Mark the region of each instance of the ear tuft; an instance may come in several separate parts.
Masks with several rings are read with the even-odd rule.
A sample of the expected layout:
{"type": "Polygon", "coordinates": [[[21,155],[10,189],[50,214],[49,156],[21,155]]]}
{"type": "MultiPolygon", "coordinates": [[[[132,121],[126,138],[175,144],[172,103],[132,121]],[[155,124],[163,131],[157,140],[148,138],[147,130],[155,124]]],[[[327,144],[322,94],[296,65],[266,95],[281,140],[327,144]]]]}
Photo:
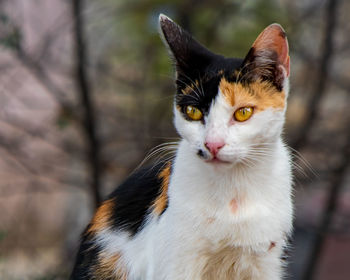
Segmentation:
{"type": "Polygon", "coordinates": [[[170,21],[172,21],[169,17],[161,13],[159,15],[159,22],[170,21]]]}

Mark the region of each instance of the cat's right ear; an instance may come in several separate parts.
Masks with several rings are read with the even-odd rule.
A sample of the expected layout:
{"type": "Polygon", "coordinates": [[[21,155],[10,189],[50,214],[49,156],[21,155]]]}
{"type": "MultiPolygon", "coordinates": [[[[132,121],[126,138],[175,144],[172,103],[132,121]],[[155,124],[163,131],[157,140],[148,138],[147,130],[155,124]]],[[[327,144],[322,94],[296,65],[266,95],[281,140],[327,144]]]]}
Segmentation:
{"type": "Polygon", "coordinates": [[[160,13],[159,18],[160,33],[164,42],[168,48],[174,60],[176,66],[176,70],[178,75],[184,74],[188,76],[199,75],[205,71],[205,69],[210,63],[214,55],[197,41],[187,32],[165,15],[161,14],[160,13]]]}
{"type": "Polygon", "coordinates": [[[263,30],[253,44],[249,52],[243,62],[241,72],[243,79],[247,81],[266,80],[271,82],[281,91],[285,85],[285,81],[288,79],[290,72],[290,62],[288,42],[285,32],[281,26],[275,23],[270,25],[263,30]]]}

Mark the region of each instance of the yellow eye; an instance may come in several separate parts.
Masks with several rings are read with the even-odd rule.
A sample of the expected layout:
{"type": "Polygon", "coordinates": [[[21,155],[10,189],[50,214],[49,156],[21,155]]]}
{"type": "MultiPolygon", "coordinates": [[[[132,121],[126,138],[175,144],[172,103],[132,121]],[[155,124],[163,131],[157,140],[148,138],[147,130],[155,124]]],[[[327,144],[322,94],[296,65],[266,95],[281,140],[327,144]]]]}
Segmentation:
{"type": "Polygon", "coordinates": [[[189,118],[193,120],[201,120],[203,115],[201,111],[197,108],[193,106],[187,106],[186,109],[186,113],[189,118]]]}
{"type": "Polygon", "coordinates": [[[248,120],[252,115],[253,113],[253,107],[243,107],[235,111],[234,116],[235,120],[241,122],[248,120]]]}

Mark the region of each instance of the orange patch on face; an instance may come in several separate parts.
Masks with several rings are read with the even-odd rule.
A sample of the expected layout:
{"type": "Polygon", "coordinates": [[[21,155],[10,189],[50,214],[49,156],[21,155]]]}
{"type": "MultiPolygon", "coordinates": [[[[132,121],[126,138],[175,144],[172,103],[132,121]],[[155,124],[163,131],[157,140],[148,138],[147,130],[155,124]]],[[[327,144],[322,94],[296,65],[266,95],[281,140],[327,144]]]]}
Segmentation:
{"type": "Polygon", "coordinates": [[[170,178],[171,164],[169,161],[166,166],[160,173],[158,177],[162,180],[161,191],[159,195],[155,200],[153,204],[153,211],[158,215],[162,214],[162,213],[165,209],[168,203],[168,187],[170,178]]]}
{"type": "Polygon", "coordinates": [[[222,78],[219,85],[219,88],[221,92],[225,98],[226,102],[227,102],[232,106],[236,105],[235,104],[235,91],[234,86],[233,84],[228,82],[225,78],[222,78]]]}
{"type": "Polygon", "coordinates": [[[238,209],[238,203],[236,199],[232,199],[230,202],[230,208],[232,213],[236,213],[238,209]]]}
{"type": "Polygon", "coordinates": [[[266,81],[258,81],[245,85],[238,83],[232,83],[228,82],[225,78],[222,78],[219,87],[227,103],[231,106],[241,107],[250,106],[254,107],[254,111],[257,112],[265,110],[271,108],[278,110],[283,110],[285,103],[285,98],[286,96],[284,91],[278,91],[273,85],[266,81]]]}
{"type": "Polygon", "coordinates": [[[110,199],[106,201],[97,209],[97,210],[88,229],[88,233],[95,233],[100,231],[109,227],[111,214],[112,214],[114,203],[115,205],[115,201],[114,199],[110,199]]]}
{"type": "Polygon", "coordinates": [[[121,258],[120,254],[118,254],[110,255],[104,252],[101,252],[98,257],[98,263],[96,264],[95,271],[95,275],[96,279],[106,279],[123,280],[127,280],[127,275],[128,275],[126,267],[121,263],[120,258],[121,258]]]}

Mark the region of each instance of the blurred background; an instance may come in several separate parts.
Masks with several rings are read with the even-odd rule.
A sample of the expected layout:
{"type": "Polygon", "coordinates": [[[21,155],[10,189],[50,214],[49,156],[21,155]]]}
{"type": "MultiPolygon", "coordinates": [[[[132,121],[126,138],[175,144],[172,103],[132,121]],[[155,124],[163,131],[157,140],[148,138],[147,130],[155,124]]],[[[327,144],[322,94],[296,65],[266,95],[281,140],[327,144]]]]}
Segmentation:
{"type": "Polygon", "coordinates": [[[288,279],[321,280],[350,280],[350,110],[350,1],[342,0],[244,0],[98,0],[0,0],[0,279],[67,279],[73,264],[80,234],[93,214],[96,205],[143,160],[153,146],[178,139],[172,124],[172,103],[174,91],[173,70],[166,50],[158,36],[157,21],[159,13],[165,13],[191,32],[201,42],[214,51],[229,56],[244,57],[254,40],[264,27],[273,22],[281,23],[288,34],[291,56],[291,90],[288,107],[285,138],[293,151],[295,164],[295,231],[288,253],[288,279]]]}

